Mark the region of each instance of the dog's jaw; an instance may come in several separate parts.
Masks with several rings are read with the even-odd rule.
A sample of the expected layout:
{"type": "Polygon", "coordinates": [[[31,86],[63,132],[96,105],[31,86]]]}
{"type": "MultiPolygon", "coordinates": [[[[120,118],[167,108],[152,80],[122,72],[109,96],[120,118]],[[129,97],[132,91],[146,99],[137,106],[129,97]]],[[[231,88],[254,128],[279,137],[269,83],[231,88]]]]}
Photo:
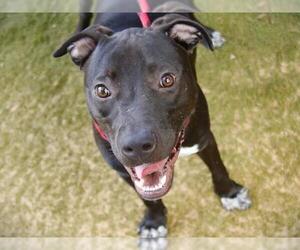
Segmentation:
{"type": "Polygon", "coordinates": [[[130,175],[133,182],[136,190],[141,197],[146,200],[155,200],[159,199],[163,196],[168,193],[172,185],[174,168],[176,160],[178,158],[181,146],[184,140],[184,128],[179,134],[177,138],[176,143],[171,152],[169,156],[162,160],[157,162],[133,167],[125,167],[130,175]]]}

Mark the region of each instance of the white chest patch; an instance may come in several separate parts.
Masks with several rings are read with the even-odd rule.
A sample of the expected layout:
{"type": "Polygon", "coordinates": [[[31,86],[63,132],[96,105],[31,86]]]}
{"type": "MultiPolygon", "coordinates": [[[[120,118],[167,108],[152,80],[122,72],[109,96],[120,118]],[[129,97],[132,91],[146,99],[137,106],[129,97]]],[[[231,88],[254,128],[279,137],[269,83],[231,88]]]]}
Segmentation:
{"type": "Polygon", "coordinates": [[[196,153],[199,152],[199,147],[197,144],[191,147],[182,147],[180,150],[179,157],[182,157],[191,155],[196,153]]]}

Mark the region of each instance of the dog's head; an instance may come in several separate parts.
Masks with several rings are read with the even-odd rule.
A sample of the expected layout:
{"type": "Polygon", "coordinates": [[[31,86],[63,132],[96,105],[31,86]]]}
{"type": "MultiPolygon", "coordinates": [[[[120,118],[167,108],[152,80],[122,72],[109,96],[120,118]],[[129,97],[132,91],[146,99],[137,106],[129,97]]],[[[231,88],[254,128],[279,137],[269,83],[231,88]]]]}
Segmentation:
{"type": "Polygon", "coordinates": [[[85,74],[85,90],[90,114],[101,127],[109,139],[113,154],[124,165],[131,177],[139,194],[145,199],[157,199],[167,193],[172,183],[174,165],[179,153],[180,147],[184,139],[184,132],[197,101],[198,96],[196,76],[193,63],[191,59],[191,53],[198,43],[203,42],[212,49],[212,42],[204,27],[198,23],[178,15],[168,15],[158,19],[148,29],[132,28],[114,34],[107,28],[99,25],[93,26],[71,37],[54,54],[55,58],[69,53],[74,63],[80,66],[85,74]]]}

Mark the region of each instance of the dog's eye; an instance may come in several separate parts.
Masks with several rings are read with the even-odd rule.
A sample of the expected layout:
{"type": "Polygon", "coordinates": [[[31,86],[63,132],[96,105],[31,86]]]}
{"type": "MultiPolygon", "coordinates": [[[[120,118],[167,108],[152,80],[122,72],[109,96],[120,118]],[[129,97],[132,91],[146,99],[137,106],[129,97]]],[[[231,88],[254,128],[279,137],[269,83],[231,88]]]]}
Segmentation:
{"type": "Polygon", "coordinates": [[[96,95],[101,98],[106,98],[110,96],[111,94],[108,88],[102,84],[100,84],[96,86],[95,89],[96,95]]]}
{"type": "Polygon", "coordinates": [[[165,74],[161,77],[160,82],[160,86],[163,88],[167,88],[173,86],[175,82],[175,76],[172,74],[168,73],[166,74],[165,74]]]}

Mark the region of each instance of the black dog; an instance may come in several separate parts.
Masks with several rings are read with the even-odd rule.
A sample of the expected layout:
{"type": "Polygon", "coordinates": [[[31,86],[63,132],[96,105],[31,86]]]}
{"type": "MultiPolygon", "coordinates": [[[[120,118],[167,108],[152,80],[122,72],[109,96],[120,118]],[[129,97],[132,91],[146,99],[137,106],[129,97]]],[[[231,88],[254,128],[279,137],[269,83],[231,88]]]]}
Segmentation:
{"type": "MultiPolygon", "coordinates": [[[[94,122],[94,134],[97,145],[103,156],[113,169],[129,184],[134,188],[143,200],[147,208],[146,214],[140,225],[140,234],[144,237],[157,237],[166,235],[166,208],[160,198],[166,194],[171,187],[175,162],[179,154],[186,154],[197,153],[206,164],[211,172],[215,192],[221,198],[221,202],[225,209],[247,209],[250,205],[250,200],[247,195],[247,190],[231,179],[221,159],[213,133],[211,132],[207,102],[197,82],[195,68],[195,48],[197,44],[201,43],[212,50],[217,46],[215,31],[201,24],[190,14],[169,14],[155,13],[149,14],[152,24],[150,28],[142,28],[138,15],[134,13],[103,13],[97,16],[95,25],[75,34],[69,39],[54,53],[55,57],[63,56],[69,52],[72,59],[85,73],[85,89],[88,107],[94,122]]],[[[78,27],[81,29],[88,25],[90,15],[82,15],[81,22],[78,27]]]]}

